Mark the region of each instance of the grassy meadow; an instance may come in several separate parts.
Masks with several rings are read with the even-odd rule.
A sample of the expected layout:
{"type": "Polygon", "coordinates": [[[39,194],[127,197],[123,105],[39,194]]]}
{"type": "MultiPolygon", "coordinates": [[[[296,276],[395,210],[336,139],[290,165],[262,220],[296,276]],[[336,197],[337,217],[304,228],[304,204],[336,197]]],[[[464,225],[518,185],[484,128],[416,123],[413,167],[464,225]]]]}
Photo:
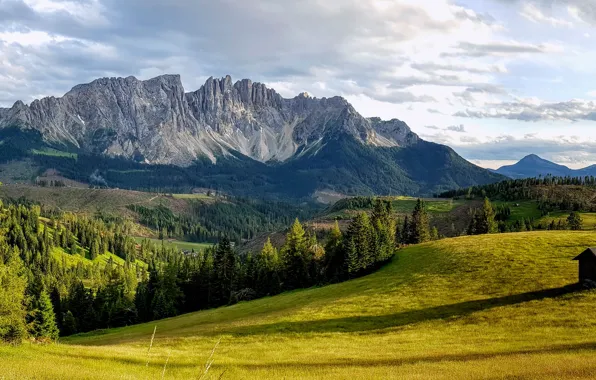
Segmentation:
{"type": "Polygon", "coordinates": [[[167,246],[170,247],[174,246],[180,250],[189,251],[193,250],[197,252],[213,246],[213,244],[209,243],[201,243],[189,242],[172,239],[167,239],[163,240],[153,238],[135,237],[135,240],[140,244],[143,240],[147,240],[157,245],[161,245],[162,243],[167,246]]]}
{"type": "Polygon", "coordinates": [[[47,346],[28,344],[18,347],[0,347],[0,379],[45,379],[68,378],[101,379],[291,379],[350,379],[409,378],[416,379],[529,378],[592,379],[596,364],[596,291],[578,291],[569,286],[577,281],[577,263],[570,260],[587,247],[596,245],[596,232],[545,231],[454,238],[410,247],[399,252],[392,262],[374,274],[344,283],[294,292],[217,309],[193,313],[151,323],[75,336],[47,346]],[[213,351],[213,363],[205,375],[205,367],[213,351]],[[156,333],[150,352],[149,345],[156,325],[156,333]]]}

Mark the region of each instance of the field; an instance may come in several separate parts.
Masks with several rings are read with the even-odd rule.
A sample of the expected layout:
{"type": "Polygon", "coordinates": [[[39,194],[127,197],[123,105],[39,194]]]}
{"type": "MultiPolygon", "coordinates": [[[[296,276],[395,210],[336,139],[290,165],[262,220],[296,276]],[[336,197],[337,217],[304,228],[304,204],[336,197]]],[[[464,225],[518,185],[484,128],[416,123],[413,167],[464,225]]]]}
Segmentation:
{"type": "MultiPolygon", "coordinates": [[[[166,246],[174,246],[181,250],[189,251],[193,250],[197,252],[202,250],[213,246],[213,244],[207,243],[200,243],[188,242],[171,239],[167,239],[163,241],[166,246]]],[[[144,240],[148,240],[152,242],[157,245],[161,245],[162,244],[162,240],[157,239],[140,237],[136,237],[135,240],[140,243],[144,240]]]]}
{"type": "Polygon", "coordinates": [[[596,291],[579,291],[571,285],[577,281],[577,263],[570,260],[587,247],[596,245],[596,232],[548,231],[462,237],[413,246],[399,252],[392,262],[372,275],[340,284],[288,293],[277,296],[146,324],[76,336],[48,346],[26,344],[20,347],[0,347],[0,379],[40,378],[131,379],[177,379],[200,378],[212,352],[214,362],[203,379],[357,378],[472,379],[533,378],[590,379],[596,369],[596,291]],[[155,325],[155,341],[148,351],[155,325]]]}
{"type": "Polygon", "coordinates": [[[17,199],[21,197],[38,202],[50,207],[55,207],[64,211],[92,214],[98,210],[108,214],[128,216],[133,214],[125,206],[137,204],[149,207],[155,207],[161,204],[171,209],[177,213],[185,213],[189,208],[187,199],[173,197],[161,194],[146,192],[117,189],[100,189],[69,187],[58,188],[54,187],[43,187],[27,185],[9,184],[0,187],[0,198],[10,198],[17,199]]]}

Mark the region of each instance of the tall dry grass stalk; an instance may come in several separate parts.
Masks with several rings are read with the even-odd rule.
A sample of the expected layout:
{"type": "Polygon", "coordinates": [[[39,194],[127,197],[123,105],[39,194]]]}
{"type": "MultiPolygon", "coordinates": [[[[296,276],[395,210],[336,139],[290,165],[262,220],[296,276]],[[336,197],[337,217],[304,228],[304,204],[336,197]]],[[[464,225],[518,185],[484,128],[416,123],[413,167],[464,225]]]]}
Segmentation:
{"type": "Polygon", "coordinates": [[[162,380],[164,379],[167,366],[167,365],[169,361],[170,355],[171,357],[171,352],[169,352],[168,356],[164,365],[161,378],[162,380]]]}
{"type": "Polygon", "coordinates": [[[155,325],[154,329],[150,343],[147,354],[147,358],[146,367],[148,367],[149,361],[149,357],[150,353],[153,343],[155,337],[157,325],[156,327],[155,325]]]}
{"type": "Polygon", "coordinates": [[[221,341],[221,337],[216,343],[212,350],[212,351],[210,355],[205,364],[204,372],[200,375],[199,380],[201,380],[205,379],[214,361],[213,357],[216,350],[221,341]]]}

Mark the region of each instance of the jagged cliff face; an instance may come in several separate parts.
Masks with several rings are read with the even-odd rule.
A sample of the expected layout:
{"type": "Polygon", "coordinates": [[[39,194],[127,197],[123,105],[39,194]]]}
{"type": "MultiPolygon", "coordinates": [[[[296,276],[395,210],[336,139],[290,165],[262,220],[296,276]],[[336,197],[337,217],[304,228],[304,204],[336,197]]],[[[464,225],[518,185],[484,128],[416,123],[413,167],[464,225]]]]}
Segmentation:
{"type": "Polygon", "coordinates": [[[85,151],[123,157],[153,163],[188,165],[199,157],[207,157],[216,163],[217,157],[236,151],[260,161],[284,161],[339,134],[349,134],[364,144],[379,146],[407,146],[417,143],[418,137],[400,120],[382,121],[377,118],[365,119],[344,99],[339,97],[316,99],[304,94],[291,99],[284,99],[272,89],[246,79],[233,83],[229,76],[221,79],[210,78],[198,91],[185,93],[179,75],[164,75],[143,82],[133,77],[121,78],[105,78],[75,87],[61,98],[50,97],[34,101],[28,106],[19,101],[10,109],[0,109],[0,128],[14,126],[39,130],[46,141],[71,145],[85,151]]]}

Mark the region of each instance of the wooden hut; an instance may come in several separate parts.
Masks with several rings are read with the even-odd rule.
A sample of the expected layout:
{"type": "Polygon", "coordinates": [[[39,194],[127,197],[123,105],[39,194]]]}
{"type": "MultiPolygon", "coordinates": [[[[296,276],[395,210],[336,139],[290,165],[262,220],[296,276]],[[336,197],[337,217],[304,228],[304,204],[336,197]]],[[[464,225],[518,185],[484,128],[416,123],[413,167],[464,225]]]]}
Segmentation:
{"type": "Polygon", "coordinates": [[[586,280],[596,281],[596,247],[588,248],[579,255],[573,259],[579,261],[579,281],[580,283],[586,280]]]}

